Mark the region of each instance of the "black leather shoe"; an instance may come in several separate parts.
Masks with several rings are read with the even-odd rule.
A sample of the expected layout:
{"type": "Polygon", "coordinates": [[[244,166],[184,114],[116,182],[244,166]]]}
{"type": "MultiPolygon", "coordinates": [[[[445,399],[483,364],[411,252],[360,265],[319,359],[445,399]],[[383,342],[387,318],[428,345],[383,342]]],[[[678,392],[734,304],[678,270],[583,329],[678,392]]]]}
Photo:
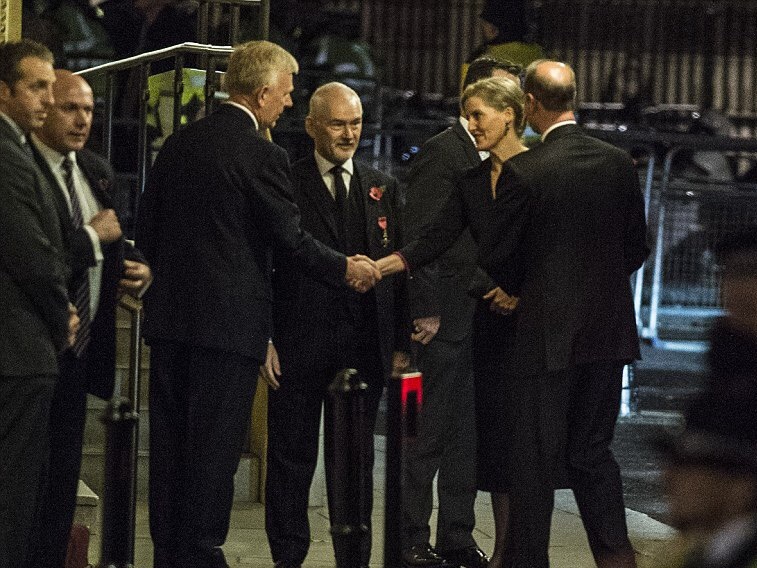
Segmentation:
{"type": "Polygon", "coordinates": [[[442,555],[450,566],[458,566],[462,568],[486,568],[490,560],[483,551],[476,545],[449,551],[445,551],[442,555]]]}
{"type": "Polygon", "coordinates": [[[443,557],[438,554],[428,543],[415,545],[408,549],[403,550],[402,554],[403,566],[408,567],[447,567],[443,557]]]}
{"type": "Polygon", "coordinates": [[[274,566],[274,568],[301,568],[301,564],[297,563],[293,561],[287,561],[281,560],[277,562],[276,562],[274,566]]]}

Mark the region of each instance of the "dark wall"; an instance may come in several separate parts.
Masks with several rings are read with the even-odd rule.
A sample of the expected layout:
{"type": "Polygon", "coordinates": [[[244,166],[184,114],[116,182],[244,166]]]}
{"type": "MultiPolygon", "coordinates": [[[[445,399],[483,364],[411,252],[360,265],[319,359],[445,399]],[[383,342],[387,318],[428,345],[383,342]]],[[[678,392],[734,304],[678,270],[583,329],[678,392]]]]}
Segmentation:
{"type": "MultiPolygon", "coordinates": [[[[580,98],[584,101],[618,101],[629,94],[623,90],[636,89],[652,103],[694,104],[721,111],[728,115],[741,135],[752,135],[757,112],[757,2],[749,0],[531,0],[538,41],[554,56],[572,64],[577,72],[580,98]]],[[[394,87],[454,96],[457,92],[460,65],[481,40],[478,17],[482,0],[362,0],[363,38],[370,44],[383,71],[383,83],[394,87]]]]}

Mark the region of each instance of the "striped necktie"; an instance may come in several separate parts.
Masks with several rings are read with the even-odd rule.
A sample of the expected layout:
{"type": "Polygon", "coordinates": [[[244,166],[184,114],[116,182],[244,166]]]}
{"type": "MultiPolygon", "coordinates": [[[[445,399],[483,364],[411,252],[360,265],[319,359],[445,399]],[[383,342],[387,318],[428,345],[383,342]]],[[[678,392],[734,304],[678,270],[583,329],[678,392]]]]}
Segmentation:
{"type": "MultiPolygon", "coordinates": [[[[73,299],[80,321],[80,325],[72,349],[77,357],[81,357],[89,342],[91,321],[90,314],[90,297],[89,274],[87,268],[79,275],[75,275],[72,285],[74,295],[73,299]]],[[[73,161],[67,156],[62,165],[65,183],[71,202],[71,216],[74,229],[80,229],[84,224],[81,205],[75,190],[73,171],[73,161]]]]}

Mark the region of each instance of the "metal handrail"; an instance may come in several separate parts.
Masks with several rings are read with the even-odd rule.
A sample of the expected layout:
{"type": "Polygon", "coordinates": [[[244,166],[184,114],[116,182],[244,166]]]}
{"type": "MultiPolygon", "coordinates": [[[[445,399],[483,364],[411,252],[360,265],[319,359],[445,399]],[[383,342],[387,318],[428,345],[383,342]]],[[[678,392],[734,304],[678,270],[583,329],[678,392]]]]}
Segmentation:
{"type": "MultiPolygon", "coordinates": [[[[141,383],[142,337],[142,325],[144,317],[142,300],[126,294],[120,298],[119,305],[129,312],[131,321],[130,332],[130,343],[128,375],[128,400],[131,406],[134,431],[131,441],[132,441],[129,478],[130,482],[130,491],[128,507],[128,525],[130,530],[128,534],[129,541],[127,545],[132,561],[135,548],[136,530],[137,475],[139,448],[138,424],[141,407],[140,397],[141,383]]],[[[114,404],[118,397],[114,396],[114,404]]]]}
{"type": "Polygon", "coordinates": [[[83,76],[92,75],[107,72],[113,72],[131,69],[139,64],[150,63],[183,54],[192,54],[209,55],[221,57],[230,55],[234,48],[230,46],[221,46],[209,44],[203,44],[192,42],[184,42],[184,43],[137,55],[117,61],[111,62],[77,72],[75,73],[83,76]]]}
{"type": "MultiPolygon", "coordinates": [[[[206,72],[205,93],[205,109],[207,114],[211,113],[216,90],[216,59],[227,58],[233,51],[232,46],[221,46],[191,42],[185,43],[141,54],[121,60],[97,66],[77,73],[83,76],[105,74],[106,84],[104,116],[102,137],[105,157],[110,161],[112,157],[113,120],[116,84],[113,78],[117,72],[139,69],[139,95],[137,173],[138,178],[137,189],[133,202],[133,215],[137,211],[139,199],[145,185],[148,166],[148,150],[146,110],[149,97],[148,84],[151,63],[170,58],[175,58],[174,103],[175,112],[180,106],[179,99],[184,86],[181,78],[185,56],[194,54],[202,56],[206,72]]],[[[179,128],[180,113],[174,112],[174,130],[179,128]]]]}

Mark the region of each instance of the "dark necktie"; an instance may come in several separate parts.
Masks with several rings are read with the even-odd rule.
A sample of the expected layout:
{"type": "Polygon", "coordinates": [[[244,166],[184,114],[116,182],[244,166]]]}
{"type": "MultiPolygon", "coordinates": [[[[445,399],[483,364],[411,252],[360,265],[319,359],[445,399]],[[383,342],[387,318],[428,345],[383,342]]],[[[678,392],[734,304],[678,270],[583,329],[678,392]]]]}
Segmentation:
{"type": "MultiPolygon", "coordinates": [[[[90,340],[90,292],[88,271],[86,268],[72,283],[74,293],[73,302],[76,308],[80,322],[80,326],[72,350],[80,358],[90,340]]],[[[81,228],[84,224],[81,205],[75,190],[73,171],[73,163],[67,156],[63,163],[63,169],[64,179],[71,203],[71,213],[72,223],[75,229],[81,228]]]]}
{"type": "Polygon", "coordinates": [[[339,239],[343,248],[346,244],[347,201],[347,189],[343,177],[344,168],[338,165],[333,167],[330,171],[334,178],[336,213],[335,217],[339,239]]]}

